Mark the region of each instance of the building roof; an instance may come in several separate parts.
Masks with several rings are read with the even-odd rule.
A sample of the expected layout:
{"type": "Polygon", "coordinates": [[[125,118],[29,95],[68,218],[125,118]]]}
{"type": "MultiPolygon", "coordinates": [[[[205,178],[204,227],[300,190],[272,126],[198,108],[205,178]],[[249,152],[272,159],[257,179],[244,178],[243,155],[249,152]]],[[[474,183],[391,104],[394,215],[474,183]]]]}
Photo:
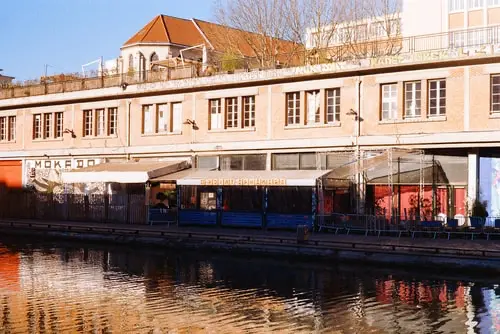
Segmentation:
{"type": "MultiPolygon", "coordinates": [[[[151,43],[174,44],[188,46],[195,46],[204,44],[217,51],[224,51],[230,49],[237,50],[242,56],[251,57],[256,56],[251,44],[259,43],[261,39],[258,34],[245,31],[210,22],[197,19],[190,20],[164,15],[158,15],[127,41],[123,46],[127,46],[144,43],[151,43]]],[[[282,40],[269,38],[266,43],[273,43],[276,48],[278,53],[284,53],[291,52],[297,45],[293,42],[282,40]]]]}
{"type": "Polygon", "coordinates": [[[191,46],[203,44],[205,41],[201,34],[191,20],[164,15],[158,15],[127,41],[123,45],[127,46],[139,43],[156,43],[175,44],[191,46]]]}

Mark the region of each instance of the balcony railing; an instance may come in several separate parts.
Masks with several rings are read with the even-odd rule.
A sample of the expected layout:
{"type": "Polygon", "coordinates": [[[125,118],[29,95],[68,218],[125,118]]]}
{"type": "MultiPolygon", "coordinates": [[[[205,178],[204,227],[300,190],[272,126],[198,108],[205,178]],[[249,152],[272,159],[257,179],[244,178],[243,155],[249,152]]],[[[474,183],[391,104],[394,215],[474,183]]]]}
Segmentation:
{"type": "Polygon", "coordinates": [[[364,59],[381,59],[387,56],[402,56],[429,52],[461,49],[465,52],[473,49],[480,54],[483,46],[492,45],[500,49],[500,25],[491,27],[463,30],[437,34],[407,37],[392,37],[378,40],[347,42],[341,45],[318,49],[300,50],[290,53],[284,53],[268,58],[238,58],[214,62],[203,70],[201,64],[194,64],[172,68],[163,68],[153,71],[138,71],[119,74],[104,74],[89,76],[83,76],[79,74],[52,76],[50,80],[35,80],[5,84],[0,84],[0,99],[4,99],[69,92],[136,84],[158,82],[251,71],[332,63],[339,63],[364,59]]]}

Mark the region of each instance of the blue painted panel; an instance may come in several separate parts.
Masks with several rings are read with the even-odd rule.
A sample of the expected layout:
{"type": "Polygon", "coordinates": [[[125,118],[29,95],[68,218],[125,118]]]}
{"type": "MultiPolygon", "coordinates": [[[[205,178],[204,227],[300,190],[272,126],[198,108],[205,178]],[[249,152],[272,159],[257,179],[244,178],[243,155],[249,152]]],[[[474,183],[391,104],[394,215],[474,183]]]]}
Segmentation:
{"type": "Polygon", "coordinates": [[[201,211],[179,210],[179,225],[217,225],[217,212],[211,211],[201,211]]]}
{"type": "Polygon", "coordinates": [[[298,225],[307,225],[311,230],[313,226],[313,215],[295,214],[267,214],[267,228],[274,228],[293,229],[295,230],[298,225]]]}
{"type": "Polygon", "coordinates": [[[442,227],[442,222],[440,221],[423,221],[421,224],[422,227],[425,228],[438,228],[442,227]]]}
{"type": "Polygon", "coordinates": [[[221,221],[222,226],[246,227],[262,227],[262,213],[238,212],[223,212],[222,215],[222,223],[221,221]]]}

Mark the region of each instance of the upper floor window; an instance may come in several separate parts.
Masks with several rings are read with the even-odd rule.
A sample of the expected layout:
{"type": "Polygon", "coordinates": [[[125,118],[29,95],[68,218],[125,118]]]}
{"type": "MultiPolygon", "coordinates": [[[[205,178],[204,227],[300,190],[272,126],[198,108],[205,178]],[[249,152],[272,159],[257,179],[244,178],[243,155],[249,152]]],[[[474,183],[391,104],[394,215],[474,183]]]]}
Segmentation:
{"type": "Polygon", "coordinates": [[[463,11],[465,7],[464,4],[464,0],[449,0],[449,10],[450,12],[457,11],[463,11]]]}
{"type": "Polygon", "coordinates": [[[500,0],[488,0],[488,6],[500,6],[500,0]]]}
{"type": "Polygon", "coordinates": [[[446,80],[442,79],[437,80],[433,80],[429,81],[429,116],[440,116],[446,114],[446,80]]]}
{"type": "Polygon", "coordinates": [[[171,124],[170,128],[172,132],[177,133],[182,131],[182,103],[178,102],[176,103],[171,103],[171,124]]]}
{"type": "Polygon", "coordinates": [[[310,91],[306,92],[306,100],[307,114],[307,118],[306,120],[307,124],[311,124],[320,123],[320,91],[318,90],[313,90],[315,91],[310,91]]]}
{"type": "Polygon", "coordinates": [[[167,133],[171,132],[176,133],[180,133],[182,130],[182,102],[178,102],[174,103],[157,104],[156,131],[158,133],[167,133]]]}
{"type": "Polygon", "coordinates": [[[212,99],[210,100],[209,101],[209,108],[210,129],[222,129],[223,125],[223,117],[221,107],[222,109],[221,103],[221,99],[212,99]]]}
{"type": "Polygon", "coordinates": [[[33,139],[41,139],[42,137],[42,114],[34,114],[33,117],[33,139]]]}
{"type": "Polygon", "coordinates": [[[52,114],[50,113],[45,113],[43,119],[44,124],[43,125],[43,138],[50,138],[52,137],[53,129],[53,121],[52,114]]]}
{"type": "Polygon", "coordinates": [[[238,126],[238,98],[236,97],[232,97],[230,98],[226,98],[225,100],[226,122],[226,128],[237,128],[238,126]]]}
{"type": "Polygon", "coordinates": [[[484,4],[484,0],[468,0],[468,9],[477,9],[482,8],[484,4]]]}
{"type": "MultiPolygon", "coordinates": [[[[94,136],[99,137],[117,135],[117,112],[119,110],[115,107],[111,108],[101,108],[93,110],[83,110],[83,136],[86,137],[94,136]]],[[[56,121],[57,124],[57,118],[56,121]]]]}
{"type": "Polygon", "coordinates": [[[245,96],[247,97],[243,97],[243,128],[250,128],[255,127],[255,96],[245,96]]]}
{"type": "Polygon", "coordinates": [[[397,88],[397,84],[385,84],[381,86],[382,90],[381,95],[382,93],[382,101],[381,106],[382,104],[381,116],[382,120],[392,120],[397,119],[398,113],[398,99],[397,97],[398,93],[397,88]]]}
{"type": "Polygon", "coordinates": [[[56,112],[55,115],[55,121],[54,119],[55,124],[55,128],[54,137],[57,138],[62,138],[63,136],[63,112],[56,112]]]}
{"type": "Polygon", "coordinates": [[[500,112],[500,75],[499,74],[491,76],[491,111],[494,112],[500,112]]]}
{"type": "Polygon", "coordinates": [[[355,33],[356,41],[362,41],[367,40],[368,36],[368,31],[367,24],[363,24],[361,25],[357,25],[355,28],[355,33]]]}
{"type": "Polygon", "coordinates": [[[299,125],[300,123],[300,92],[294,92],[292,93],[287,93],[286,96],[286,104],[287,112],[286,125],[299,125]]]}
{"type": "Polygon", "coordinates": [[[142,133],[144,134],[148,134],[153,133],[153,105],[143,105],[142,108],[142,133]]]}
{"type": "Polygon", "coordinates": [[[406,82],[404,88],[405,86],[405,117],[419,117],[421,114],[421,81],[414,81],[412,82],[406,82]]]}
{"type": "Polygon", "coordinates": [[[16,116],[9,116],[8,119],[8,129],[7,140],[10,141],[15,141],[16,139],[16,116]]]}
{"type": "Polygon", "coordinates": [[[326,122],[328,123],[339,122],[340,120],[340,88],[337,88],[333,89],[327,89],[326,92],[326,122]]]}
{"type": "Polygon", "coordinates": [[[4,117],[0,117],[0,142],[3,141],[15,141],[16,135],[16,116],[2,116],[4,117]]]}
{"type": "Polygon", "coordinates": [[[134,58],[132,54],[129,55],[128,65],[129,71],[133,70],[134,68],[134,58]]]}

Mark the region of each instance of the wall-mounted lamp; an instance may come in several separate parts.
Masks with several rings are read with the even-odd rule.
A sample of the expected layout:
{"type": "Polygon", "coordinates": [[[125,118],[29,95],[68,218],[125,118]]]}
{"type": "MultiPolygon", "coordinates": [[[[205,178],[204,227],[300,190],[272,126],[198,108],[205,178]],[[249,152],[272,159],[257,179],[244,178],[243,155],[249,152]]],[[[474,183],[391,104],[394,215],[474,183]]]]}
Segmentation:
{"type": "Polygon", "coordinates": [[[126,90],[129,84],[127,82],[123,82],[121,85],[122,90],[126,90]]]}
{"type": "Polygon", "coordinates": [[[75,135],[74,130],[71,130],[67,128],[65,128],[63,132],[65,134],[69,133],[69,135],[70,133],[72,138],[76,138],[76,133],[75,135]]]}
{"type": "Polygon", "coordinates": [[[345,114],[351,116],[356,116],[358,115],[356,111],[355,112],[352,108],[345,114]]]}
{"type": "Polygon", "coordinates": [[[185,124],[191,125],[193,130],[199,130],[199,127],[197,125],[195,120],[187,119],[186,120],[184,123],[185,124]]]}

